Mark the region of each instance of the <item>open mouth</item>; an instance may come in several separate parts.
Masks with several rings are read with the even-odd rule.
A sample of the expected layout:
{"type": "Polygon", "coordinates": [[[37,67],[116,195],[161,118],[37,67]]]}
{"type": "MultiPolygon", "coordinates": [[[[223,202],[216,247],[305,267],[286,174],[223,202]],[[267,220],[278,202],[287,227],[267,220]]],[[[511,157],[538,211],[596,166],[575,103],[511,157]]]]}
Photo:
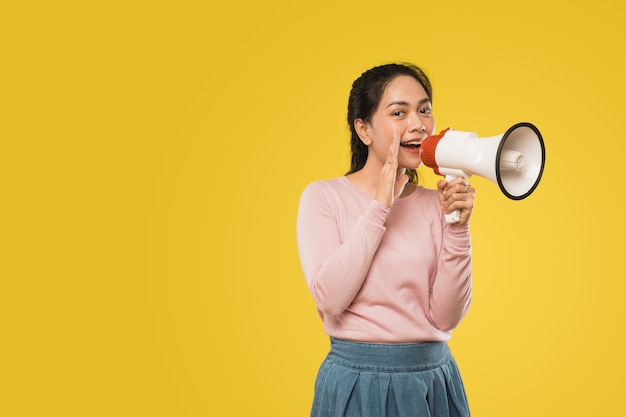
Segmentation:
{"type": "Polygon", "coordinates": [[[415,141],[409,141],[411,142],[401,143],[400,146],[407,148],[416,150],[420,148],[421,144],[421,142],[415,141]]]}

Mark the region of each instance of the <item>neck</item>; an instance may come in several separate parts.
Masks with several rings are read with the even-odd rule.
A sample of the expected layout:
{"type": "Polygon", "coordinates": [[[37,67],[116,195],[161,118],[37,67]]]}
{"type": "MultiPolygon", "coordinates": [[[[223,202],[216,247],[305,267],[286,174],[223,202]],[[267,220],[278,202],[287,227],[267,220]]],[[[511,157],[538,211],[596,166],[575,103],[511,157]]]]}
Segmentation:
{"type": "MultiPolygon", "coordinates": [[[[355,186],[367,194],[373,197],[377,194],[380,178],[381,166],[373,167],[371,163],[370,165],[367,164],[360,170],[346,176],[351,182],[355,186]]],[[[404,197],[412,193],[415,188],[414,184],[410,183],[405,186],[403,191],[400,196],[400,198],[404,197]]],[[[403,168],[397,168],[396,177],[397,177],[403,173],[403,168]]]]}

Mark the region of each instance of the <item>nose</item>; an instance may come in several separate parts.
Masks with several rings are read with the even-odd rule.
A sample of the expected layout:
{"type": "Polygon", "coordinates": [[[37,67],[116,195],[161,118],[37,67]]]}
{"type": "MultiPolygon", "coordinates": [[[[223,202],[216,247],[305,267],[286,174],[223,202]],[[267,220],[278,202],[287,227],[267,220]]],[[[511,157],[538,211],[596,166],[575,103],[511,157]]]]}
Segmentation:
{"type": "Polygon", "coordinates": [[[409,121],[409,132],[417,132],[421,133],[425,131],[426,127],[423,121],[419,116],[420,115],[413,115],[409,121]]]}

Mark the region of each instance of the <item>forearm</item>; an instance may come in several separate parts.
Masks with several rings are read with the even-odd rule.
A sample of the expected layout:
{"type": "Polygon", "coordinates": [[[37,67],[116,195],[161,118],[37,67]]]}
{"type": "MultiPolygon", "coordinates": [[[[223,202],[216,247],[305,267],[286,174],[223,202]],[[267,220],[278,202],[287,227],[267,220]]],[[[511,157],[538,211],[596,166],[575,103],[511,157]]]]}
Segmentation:
{"type": "Polygon", "coordinates": [[[307,279],[311,291],[319,309],[330,316],[338,316],[349,307],[359,291],[367,275],[373,258],[380,243],[384,231],[363,217],[358,221],[353,234],[307,279]]]}
{"type": "Polygon", "coordinates": [[[320,210],[311,211],[304,208],[300,210],[298,222],[298,237],[300,256],[307,284],[319,309],[326,315],[338,316],[351,304],[359,291],[367,275],[373,258],[385,232],[384,221],[389,210],[377,202],[372,202],[365,213],[359,217],[347,235],[342,238],[335,218],[320,210]]]}
{"type": "Polygon", "coordinates": [[[469,234],[469,227],[459,228],[448,225],[448,230],[444,231],[444,239],[438,261],[437,273],[430,291],[430,320],[439,329],[443,331],[450,331],[458,325],[465,315],[471,302],[472,292],[471,247],[471,242],[469,234]]]}

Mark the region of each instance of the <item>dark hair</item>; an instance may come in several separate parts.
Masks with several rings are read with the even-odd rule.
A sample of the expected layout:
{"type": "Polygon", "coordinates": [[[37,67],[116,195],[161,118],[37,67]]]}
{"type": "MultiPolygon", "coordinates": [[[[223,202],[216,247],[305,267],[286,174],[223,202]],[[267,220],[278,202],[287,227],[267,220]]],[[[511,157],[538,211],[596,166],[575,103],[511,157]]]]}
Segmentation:
{"type": "MultiPolygon", "coordinates": [[[[405,75],[413,77],[421,84],[432,103],[432,89],[430,81],[426,74],[418,67],[409,63],[392,63],[374,67],[362,73],[360,77],[353,82],[348,102],[347,120],[351,133],[351,166],[348,175],[363,168],[368,156],[368,148],[360,139],[355,129],[354,121],[359,118],[368,123],[377,108],[387,85],[397,77],[405,75]]],[[[415,170],[406,170],[411,182],[417,184],[417,174],[415,170]]]]}

